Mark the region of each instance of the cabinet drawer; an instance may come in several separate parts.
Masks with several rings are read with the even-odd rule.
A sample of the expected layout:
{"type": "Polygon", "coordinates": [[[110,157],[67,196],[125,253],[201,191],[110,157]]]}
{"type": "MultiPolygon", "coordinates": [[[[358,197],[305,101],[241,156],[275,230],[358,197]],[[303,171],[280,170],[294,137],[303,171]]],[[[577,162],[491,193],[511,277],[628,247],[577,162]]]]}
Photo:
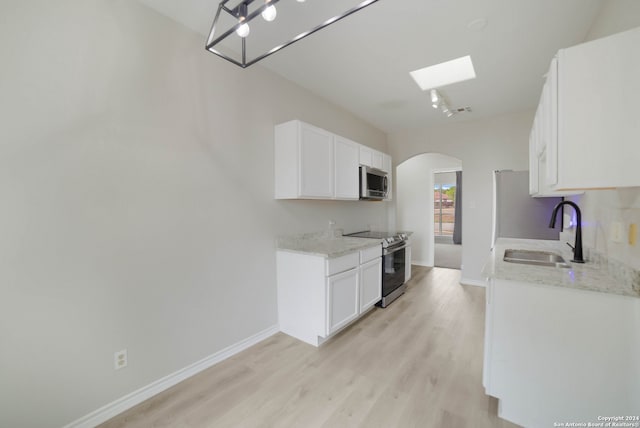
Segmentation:
{"type": "Polygon", "coordinates": [[[382,248],[381,245],[369,248],[360,251],[360,264],[362,264],[372,260],[376,258],[381,257],[382,253],[382,248]]]}
{"type": "Polygon", "coordinates": [[[327,268],[327,276],[330,276],[340,272],[355,268],[359,265],[359,252],[355,252],[343,256],[331,259],[328,259],[326,264],[327,268]]]}

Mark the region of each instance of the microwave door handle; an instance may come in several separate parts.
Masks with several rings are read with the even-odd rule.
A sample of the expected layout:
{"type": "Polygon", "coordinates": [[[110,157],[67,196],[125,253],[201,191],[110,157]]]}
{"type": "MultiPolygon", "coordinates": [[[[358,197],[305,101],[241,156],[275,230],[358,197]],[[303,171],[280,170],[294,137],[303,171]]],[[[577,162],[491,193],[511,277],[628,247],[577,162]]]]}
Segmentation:
{"type": "Polygon", "coordinates": [[[385,175],[383,179],[383,191],[385,195],[386,196],[388,192],[388,176],[385,175]]]}

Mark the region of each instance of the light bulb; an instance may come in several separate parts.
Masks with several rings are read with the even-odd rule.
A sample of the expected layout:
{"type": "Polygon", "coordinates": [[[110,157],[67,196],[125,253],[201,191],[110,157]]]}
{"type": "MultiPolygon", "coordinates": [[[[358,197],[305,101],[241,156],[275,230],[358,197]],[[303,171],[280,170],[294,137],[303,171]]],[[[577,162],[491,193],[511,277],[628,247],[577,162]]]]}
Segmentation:
{"type": "Polygon", "coordinates": [[[262,18],[266,21],[270,22],[274,20],[275,19],[277,15],[277,11],[274,5],[269,5],[261,14],[262,18]]]}
{"type": "Polygon", "coordinates": [[[305,0],[297,0],[297,2],[301,2],[299,3],[305,2],[305,0]]]}
{"type": "Polygon", "coordinates": [[[439,98],[439,97],[438,93],[436,89],[431,89],[430,93],[431,97],[432,104],[437,105],[439,98]]]}
{"type": "Polygon", "coordinates": [[[241,24],[236,31],[236,34],[241,37],[244,38],[248,36],[250,32],[250,28],[248,24],[246,23],[241,24]]]}
{"type": "Polygon", "coordinates": [[[244,38],[248,36],[250,32],[249,24],[245,22],[248,14],[248,8],[247,3],[241,3],[238,7],[237,15],[238,21],[241,25],[236,29],[236,34],[241,37],[244,38]]]}

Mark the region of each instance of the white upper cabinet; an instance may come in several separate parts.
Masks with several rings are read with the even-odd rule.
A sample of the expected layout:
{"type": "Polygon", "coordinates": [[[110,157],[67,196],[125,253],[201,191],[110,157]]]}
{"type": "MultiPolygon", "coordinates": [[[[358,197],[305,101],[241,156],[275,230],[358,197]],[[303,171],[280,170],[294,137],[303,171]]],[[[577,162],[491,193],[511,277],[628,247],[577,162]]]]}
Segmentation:
{"type": "Polygon", "coordinates": [[[529,191],[531,195],[535,196],[539,196],[539,159],[538,154],[536,148],[537,141],[536,136],[535,119],[534,121],[534,125],[531,131],[529,141],[529,191]]]}
{"type": "Polygon", "coordinates": [[[383,159],[382,166],[381,170],[390,174],[392,173],[392,159],[390,155],[384,154],[383,155],[383,159]]]}
{"type": "Polygon", "coordinates": [[[387,155],[319,128],[297,120],[275,125],[275,199],[328,199],[359,200],[359,166],[364,158],[372,166],[382,170],[388,162],[390,170],[391,158],[387,155]]]}
{"type": "Polygon", "coordinates": [[[378,169],[382,170],[383,168],[383,153],[377,151],[373,151],[373,160],[372,158],[373,163],[372,167],[378,169]]]}
{"type": "Polygon", "coordinates": [[[300,124],[300,131],[299,149],[300,165],[300,196],[305,197],[332,197],[334,193],[334,154],[333,135],[322,130],[305,124],[300,124]]]}
{"type": "Polygon", "coordinates": [[[359,180],[358,174],[359,158],[359,145],[356,143],[341,137],[335,136],[334,144],[335,162],[335,177],[334,181],[335,187],[335,197],[338,199],[359,199],[359,190],[358,186],[359,180]]]}
{"type": "Polygon", "coordinates": [[[529,140],[530,148],[530,194],[534,196],[560,196],[581,193],[580,191],[557,190],[553,186],[557,184],[558,168],[557,156],[558,138],[558,59],[554,56],[547,74],[540,101],[535,117],[529,140]]]}
{"type": "Polygon", "coordinates": [[[359,160],[360,165],[364,165],[384,171],[390,173],[391,163],[391,157],[388,155],[360,144],[360,162],[359,160]],[[388,157],[388,164],[385,163],[385,157],[388,157]],[[387,167],[390,169],[385,169],[387,167]]]}
{"type": "Polygon", "coordinates": [[[640,28],[632,30],[561,50],[551,64],[530,137],[530,157],[531,179],[531,193],[538,196],[564,195],[590,189],[640,186],[640,169],[637,165],[640,158],[640,78],[640,56],[637,52],[640,45],[640,28]]]}
{"type": "Polygon", "coordinates": [[[292,121],[275,126],[275,197],[279,199],[306,198],[332,198],[334,191],[334,154],[333,135],[323,130],[299,121],[292,121]]]}
{"type": "Polygon", "coordinates": [[[371,167],[373,167],[373,154],[374,150],[366,146],[360,145],[359,152],[359,161],[360,165],[365,165],[371,167]]]}

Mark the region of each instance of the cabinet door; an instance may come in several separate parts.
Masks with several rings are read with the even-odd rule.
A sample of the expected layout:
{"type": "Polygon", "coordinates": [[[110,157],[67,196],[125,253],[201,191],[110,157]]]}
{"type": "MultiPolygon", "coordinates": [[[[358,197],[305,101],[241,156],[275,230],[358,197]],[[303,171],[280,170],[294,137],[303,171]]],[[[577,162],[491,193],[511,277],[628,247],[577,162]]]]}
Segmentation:
{"type": "Polygon", "coordinates": [[[546,138],[545,134],[546,124],[546,101],[547,85],[545,84],[542,91],[539,103],[534,120],[534,126],[536,130],[536,153],[540,157],[546,148],[546,138]]]}
{"type": "Polygon", "coordinates": [[[559,51],[558,70],[558,133],[558,180],[556,188],[561,189],[582,188],[631,187],[640,186],[640,169],[637,164],[640,157],[640,145],[638,141],[640,109],[638,98],[640,91],[640,56],[637,51],[640,44],[640,27],[559,51]]]}
{"type": "Polygon", "coordinates": [[[361,145],[360,144],[359,151],[359,161],[360,165],[365,165],[371,167],[373,167],[373,150],[365,146],[361,145]]]}
{"type": "Polygon", "coordinates": [[[359,148],[358,144],[341,137],[335,136],[335,197],[342,199],[359,199],[359,179],[358,175],[359,157],[359,148]]]}
{"type": "Polygon", "coordinates": [[[300,170],[300,196],[304,197],[319,198],[324,197],[329,198],[333,197],[334,187],[334,153],[333,134],[327,132],[303,123],[302,122],[300,130],[300,162],[299,166],[300,170]]]}
{"type": "Polygon", "coordinates": [[[386,154],[382,154],[383,158],[382,167],[381,169],[386,172],[390,174],[391,174],[392,170],[392,157],[386,154]]]}
{"type": "Polygon", "coordinates": [[[360,269],[356,268],[327,278],[327,335],[331,334],[355,319],[359,314],[359,273],[360,269]]]}
{"type": "Polygon", "coordinates": [[[557,160],[558,142],[558,87],[557,58],[554,57],[551,63],[549,71],[547,75],[547,81],[545,85],[546,93],[546,110],[545,108],[546,124],[545,134],[546,140],[546,161],[545,182],[547,186],[553,186],[557,184],[558,180],[558,164],[557,160]]]}
{"type": "Polygon", "coordinates": [[[538,182],[539,178],[538,163],[539,161],[536,148],[536,130],[534,125],[531,131],[529,141],[529,189],[530,195],[534,196],[538,194],[539,190],[539,186],[538,182]]]}
{"type": "Polygon", "coordinates": [[[562,287],[493,279],[487,291],[487,317],[485,331],[490,333],[484,346],[488,356],[486,387],[488,394],[500,398],[501,413],[509,416],[509,420],[523,426],[543,427],[552,426],[554,421],[569,420],[577,415],[594,421],[604,410],[611,414],[628,414],[638,409],[637,357],[635,352],[640,344],[637,333],[637,298],[585,291],[562,287]],[[597,313],[608,315],[603,317],[592,316],[597,313]]]}
{"type": "Polygon", "coordinates": [[[360,313],[368,309],[380,301],[382,292],[382,285],[381,281],[382,275],[382,264],[381,257],[378,258],[365,264],[360,267],[361,273],[360,304],[360,313]]]}
{"type": "Polygon", "coordinates": [[[377,151],[373,151],[372,158],[372,166],[375,168],[382,170],[383,168],[383,155],[382,153],[377,151]]]}

